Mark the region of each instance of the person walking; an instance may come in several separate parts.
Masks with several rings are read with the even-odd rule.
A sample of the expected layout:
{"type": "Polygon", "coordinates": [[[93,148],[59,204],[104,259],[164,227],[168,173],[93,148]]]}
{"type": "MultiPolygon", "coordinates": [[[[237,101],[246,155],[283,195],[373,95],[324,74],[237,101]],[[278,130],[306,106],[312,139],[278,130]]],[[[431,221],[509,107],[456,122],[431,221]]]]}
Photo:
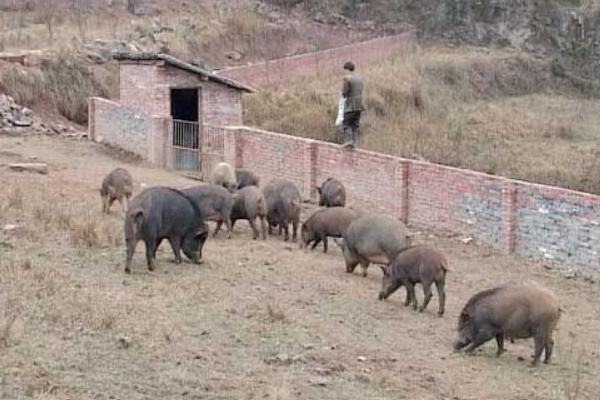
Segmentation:
{"type": "Polygon", "coordinates": [[[344,100],[343,120],[342,124],[346,139],[342,146],[346,148],[355,148],[358,144],[359,127],[361,114],[364,109],[362,100],[363,84],[363,80],[355,71],[355,66],[350,60],[344,64],[344,70],[348,72],[343,79],[342,96],[344,100]]]}

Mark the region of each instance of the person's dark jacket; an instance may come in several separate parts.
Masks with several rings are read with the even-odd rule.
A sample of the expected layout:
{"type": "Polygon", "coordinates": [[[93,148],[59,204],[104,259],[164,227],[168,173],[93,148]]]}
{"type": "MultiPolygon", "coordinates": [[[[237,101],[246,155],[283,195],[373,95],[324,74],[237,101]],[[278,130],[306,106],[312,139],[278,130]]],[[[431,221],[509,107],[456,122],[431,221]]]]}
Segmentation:
{"type": "Polygon", "coordinates": [[[344,113],[360,111],[364,110],[362,97],[363,87],[363,83],[362,78],[357,74],[353,73],[344,77],[343,84],[342,95],[345,99],[344,109],[344,113]]]}

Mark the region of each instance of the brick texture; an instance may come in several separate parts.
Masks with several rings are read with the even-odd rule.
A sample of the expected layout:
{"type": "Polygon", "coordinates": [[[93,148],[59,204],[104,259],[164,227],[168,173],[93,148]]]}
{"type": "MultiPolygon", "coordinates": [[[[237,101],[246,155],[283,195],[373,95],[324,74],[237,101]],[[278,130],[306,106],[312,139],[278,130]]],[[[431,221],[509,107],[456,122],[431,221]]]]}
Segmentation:
{"type": "Polygon", "coordinates": [[[336,72],[340,72],[344,62],[351,60],[358,66],[372,62],[381,61],[397,55],[405,54],[413,40],[413,32],[409,32],[394,36],[388,36],[337,48],[257,63],[245,66],[227,68],[217,73],[221,75],[254,86],[276,85],[303,77],[311,77],[326,76],[336,72]]]}
{"type": "Polygon", "coordinates": [[[275,177],[288,179],[295,183],[306,199],[316,199],[315,186],[330,176],[341,180],[346,185],[348,206],[368,212],[387,212],[413,225],[446,230],[469,236],[508,252],[513,251],[537,259],[552,260],[563,268],[594,276],[600,275],[600,197],[564,189],[533,184],[485,174],[360,150],[349,151],[332,144],[244,127],[230,129],[235,135],[235,139],[229,139],[236,149],[228,149],[229,159],[235,153],[235,166],[249,168],[257,173],[263,182],[275,177]]]}

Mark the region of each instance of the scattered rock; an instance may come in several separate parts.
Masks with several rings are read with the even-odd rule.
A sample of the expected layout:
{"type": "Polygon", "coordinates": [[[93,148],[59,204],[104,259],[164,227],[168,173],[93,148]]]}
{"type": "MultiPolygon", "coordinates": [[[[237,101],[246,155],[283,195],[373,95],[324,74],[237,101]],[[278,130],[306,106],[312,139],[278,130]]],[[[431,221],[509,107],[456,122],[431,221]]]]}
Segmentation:
{"type": "Polygon", "coordinates": [[[357,359],[359,362],[363,362],[367,361],[367,357],[363,356],[358,356],[357,359]]]}
{"type": "Polygon", "coordinates": [[[304,349],[309,350],[314,348],[315,346],[315,345],[311,343],[304,344],[304,349]]]}
{"type": "Polygon", "coordinates": [[[319,386],[324,387],[328,385],[329,381],[329,379],[322,377],[315,377],[310,380],[310,384],[314,386],[319,386]]]}
{"type": "Polygon", "coordinates": [[[243,54],[237,51],[231,51],[226,53],[225,52],[225,57],[230,60],[237,62],[242,60],[244,56],[243,54]]]}
{"type": "Polygon", "coordinates": [[[47,164],[43,163],[17,163],[13,164],[9,164],[8,167],[12,170],[19,172],[34,172],[45,175],[48,174],[47,164]]]}
{"type": "Polygon", "coordinates": [[[473,240],[473,238],[471,237],[466,237],[459,240],[464,244],[468,244],[472,242],[473,240]]]}
{"type": "Polygon", "coordinates": [[[119,348],[124,349],[128,349],[130,346],[130,341],[128,337],[124,336],[120,336],[117,340],[119,348]]]}
{"type": "Polygon", "coordinates": [[[18,229],[19,227],[19,225],[9,224],[7,224],[2,227],[2,231],[6,232],[10,232],[18,229]]]}

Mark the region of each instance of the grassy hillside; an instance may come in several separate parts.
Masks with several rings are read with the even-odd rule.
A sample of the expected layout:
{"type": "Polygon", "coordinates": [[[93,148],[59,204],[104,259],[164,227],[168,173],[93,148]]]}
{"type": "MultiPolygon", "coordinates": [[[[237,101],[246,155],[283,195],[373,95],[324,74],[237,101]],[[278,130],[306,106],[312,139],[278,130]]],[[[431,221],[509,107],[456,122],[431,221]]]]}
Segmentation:
{"type": "MultiPolygon", "coordinates": [[[[363,70],[366,86],[366,111],[362,124],[362,147],[390,154],[426,159],[434,162],[596,193],[600,193],[600,179],[596,173],[600,168],[600,115],[596,111],[600,102],[577,94],[552,75],[549,64],[519,52],[493,51],[479,48],[459,49],[432,47],[409,56],[363,70]]],[[[267,129],[330,141],[340,141],[333,125],[342,76],[295,83],[288,87],[262,91],[246,98],[246,120],[249,125],[256,125],[267,129]]]]}

